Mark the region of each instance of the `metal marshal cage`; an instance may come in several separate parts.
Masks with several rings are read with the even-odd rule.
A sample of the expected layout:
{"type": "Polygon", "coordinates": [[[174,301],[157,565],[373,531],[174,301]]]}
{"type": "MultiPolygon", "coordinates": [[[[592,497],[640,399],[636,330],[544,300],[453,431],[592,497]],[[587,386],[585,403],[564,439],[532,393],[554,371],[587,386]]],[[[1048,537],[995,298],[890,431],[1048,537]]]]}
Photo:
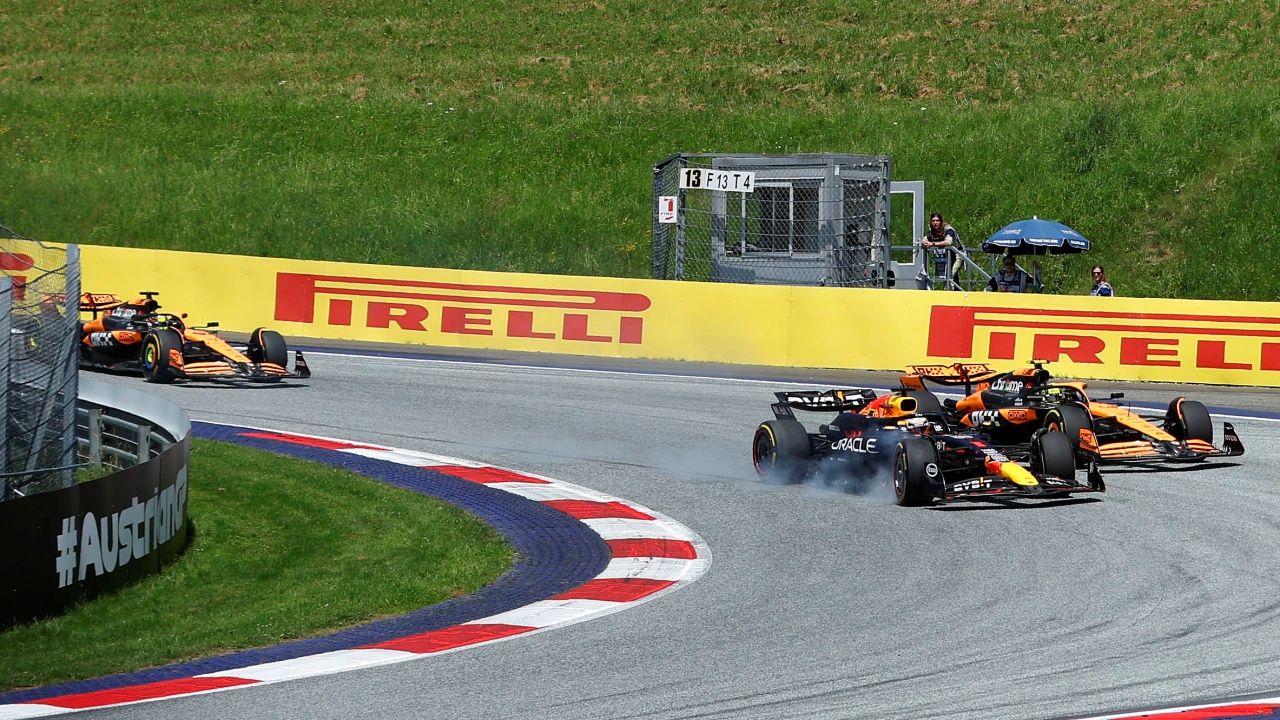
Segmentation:
{"type": "Polygon", "coordinates": [[[895,278],[907,279],[911,288],[924,260],[910,245],[913,239],[923,235],[923,182],[892,183],[891,162],[888,156],[825,154],[787,156],[696,154],[681,153],[666,158],[653,167],[653,278],[762,284],[858,287],[902,287],[895,278]],[[891,193],[911,193],[913,212],[912,233],[905,248],[892,244],[890,229],[891,193]]]}
{"type": "Polygon", "coordinates": [[[73,485],[76,456],[76,408],[78,393],[78,367],[76,349],[80,271],[78,246],[54,246],[28,240],[0,225],[0,377],[0,415],[6,422],[0,441],[0,501],[73,485]]]}

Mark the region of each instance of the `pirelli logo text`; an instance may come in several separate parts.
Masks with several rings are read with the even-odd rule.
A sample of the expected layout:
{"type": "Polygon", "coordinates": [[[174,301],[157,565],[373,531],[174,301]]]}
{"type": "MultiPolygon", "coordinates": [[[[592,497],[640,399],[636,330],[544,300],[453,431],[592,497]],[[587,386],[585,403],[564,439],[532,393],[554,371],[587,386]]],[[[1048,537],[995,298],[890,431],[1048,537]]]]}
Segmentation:
{"type": "Polygon", "coordinates": [[[1141,313],[1050,309],[935,305],[931,312],[927,350],[930,357],[951,359],[1068,361],[1081,364],[1163,367],[1209,370],[1280,371],[1280,317],[1253,317],[1151,312],[1141,313]]]}
{"type": "Polygon", "coordinates": [[[652,303],[645,294],[571,289],[555,289],[292,273],[279,272],[276,277],[275,320],[342,327],[391,328],[415,332],[606,343],[639,344],[643,341],[643,313],[652,303]]]}
{"type": "Polygon", "coordinates": [[[9,275],[12,280],[12,300],[21,301],[25,299],[25,291],[27,276],[23,271],[31,270],[34,266],[34,261],[32,257],[23,253],[0,252],[0,273],[9,275]]]}

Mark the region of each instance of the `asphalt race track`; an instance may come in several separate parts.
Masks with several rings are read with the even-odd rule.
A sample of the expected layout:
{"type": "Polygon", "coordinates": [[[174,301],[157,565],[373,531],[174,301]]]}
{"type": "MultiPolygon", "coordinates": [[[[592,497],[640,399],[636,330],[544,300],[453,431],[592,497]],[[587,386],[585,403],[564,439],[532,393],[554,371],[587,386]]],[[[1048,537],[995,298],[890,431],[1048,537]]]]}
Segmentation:
{"type": "MultiPolygon", "coordinates": [[[[906,508],[818,487],[768,487],[756,481],[749,459],[750,437],[777,388],[889,385],[889,375],[794,373],[794,380],[739,380],[709,374],[768,375],[771,371],[676,365],[640,372],[318,354],[309,355],[315,376],[304,384],[240,388],[144,385],[138,377],[116,379],[179,402],[197,419],[334,437],[465,457],[561,479],[644,504],[690,527],[710,545],[711,571],[692,585],[635,608],[554,631],[386,667],[239,690],[96,711],[93,718],[379,718],[383,720],[483,718],[698,718],[1059,719],[1280,692],[1280,478],[1280,420],[1232,419],[1248,451],[1237,465],[1208,466],[1182,473],[1110,472],[1102,501],[906,508]]],[[[1280,392],[1194,387],[1184,391],[1209,405],[1221,432],[1218,407],[1239,408],[1280,419],[1280,392]]],[[[1169,386],[1125,387],[1128,399],[1162,405],[1183,389],[1169,386]]]]}

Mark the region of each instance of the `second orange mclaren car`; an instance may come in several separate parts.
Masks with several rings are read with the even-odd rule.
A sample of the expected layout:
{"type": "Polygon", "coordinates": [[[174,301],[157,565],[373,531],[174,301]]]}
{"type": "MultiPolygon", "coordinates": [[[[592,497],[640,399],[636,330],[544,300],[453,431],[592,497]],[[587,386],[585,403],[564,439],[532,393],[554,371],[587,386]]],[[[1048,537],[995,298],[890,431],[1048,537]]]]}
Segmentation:
{"type": "Polygon", "coordinates": [[[1098,454],[1102,463],[1158,464],[1243,455],[1244,447],[1230,422],[1223,422],[1222,446],[1214,445],[1215,425],[1204,404],[1179,396],[1170,402],[1164,414],[1144,414],[1117,402],[1124,393],[1111,393],[1106,400],[1094,400],[1088,395],[1086,382],[1054,380],[1043,362],[1033,361],[1030,367],[1002,373],[985,364],[913,365],[901,379],[903,386],[938,403],[953,422],[980,430],[999,442],[1011,444],[1026,442],[1040,427],[1061,430],[1074,440],[1082,429],[1095,434],[1098,454]],[[941,402],[925,387],[925,381],[964,389],[964,397],[941,402]]]}

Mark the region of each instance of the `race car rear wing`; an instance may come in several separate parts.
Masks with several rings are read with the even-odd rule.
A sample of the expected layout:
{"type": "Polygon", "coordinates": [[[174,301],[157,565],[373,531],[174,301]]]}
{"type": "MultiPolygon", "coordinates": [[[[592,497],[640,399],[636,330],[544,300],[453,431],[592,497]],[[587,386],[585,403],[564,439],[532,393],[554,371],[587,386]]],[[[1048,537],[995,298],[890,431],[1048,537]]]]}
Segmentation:
{"type": "Polygon", "coordinates": [[[834,389],[823,391],[782,391],[774,393],[779,401],[771,405],[776,417],[780,419],[794,418],[793,410],[814,411],[857,411],[876,398],[875,392],[869,389],[834,389]]]}
{"type": "Polygon", "coordinates": [[[109,311],[124,303],[115,295],[109,294],[83,293],[80,298],[79,305],[80,312],[91,312],[96,319],[100,313],[109,311]]]}
{"type": "Polygon", "coordinates": [[[987,382],[1002,374],[984,363],[956,363],[951,365],[934,364],[909,366],[908,372],[900,376],[902,387],[908,389],[925,390],[924,380],[947,386],[964,386],[967,394],[972,392],[972,384],[987,382]]]}

